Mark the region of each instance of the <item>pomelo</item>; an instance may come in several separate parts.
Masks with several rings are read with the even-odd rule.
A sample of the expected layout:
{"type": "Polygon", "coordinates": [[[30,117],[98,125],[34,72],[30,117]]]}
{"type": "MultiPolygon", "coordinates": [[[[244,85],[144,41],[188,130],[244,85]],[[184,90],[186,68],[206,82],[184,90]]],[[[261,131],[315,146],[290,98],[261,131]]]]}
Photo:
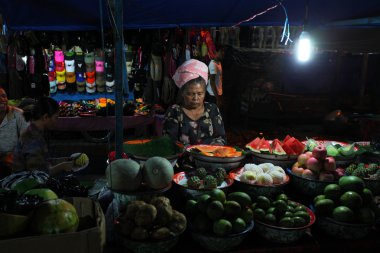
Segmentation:
{"type": "Polygon", "coordinates": [[[79,222],[78,214],[75,208],[72,204],[65,200],[61,199],[56,199],[43,202],[36,208],[34,214],[31,219],[31,227],[32,231],[36,234],[54,234],[70,232],[76,232],[79,222]]]}
{"type": "Polygon", "coordinates": [[[341,205],[349,207],[352,210],[356,210],[360,208],[362,206],[363,202],[363,201],[361,197],[358,193],[351,191],[347,191],[340,197],[340,201],[341,205]]]}
{"type": "Polygon", "coordinates": [[[354,176],[344,176],[339,179],[339,186],[340,186],[342,191],[344,192],[349,191],[354,191],[358,193],[361,193],[363,190],[365,186],[364,182],[361,178],[354,176]]]}
{"type": "Polygon", "coordinates": [[[216,235],[223,236],[229,234],[232,230],[232,226],[231,222],[225,219],[221,219],[216,221],[213,223],[213,231],[216,235]]]}
{"type": "Polygon", "coordinates": [[[345,206],[337,206],[333,211],[332,215],[335,220],[342,222],[347,222],[349,223],[353,221],[354,219],[354,215],[353,211],[349,208],[345,206]]]}

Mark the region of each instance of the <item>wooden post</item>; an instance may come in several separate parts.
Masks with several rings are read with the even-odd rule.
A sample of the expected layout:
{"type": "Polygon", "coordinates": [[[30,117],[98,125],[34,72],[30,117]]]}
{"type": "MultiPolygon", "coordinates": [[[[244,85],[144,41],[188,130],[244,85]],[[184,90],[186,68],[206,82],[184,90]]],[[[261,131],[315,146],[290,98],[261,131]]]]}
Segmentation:
{"type": "Polygon", "coordinates": [[[123,0],[113,0],[112,2],[113,4],[111,12],[113,13],[115,21],[114,33],[115,47],[115,104],[116,127],[115,128],[115,147],[116,159],[122,158],[123,146],[123,90],[124,86],[123,71],[124,71],[123,66],[125,66],[123,63],[124,46],[123,43],[123,0]]]}

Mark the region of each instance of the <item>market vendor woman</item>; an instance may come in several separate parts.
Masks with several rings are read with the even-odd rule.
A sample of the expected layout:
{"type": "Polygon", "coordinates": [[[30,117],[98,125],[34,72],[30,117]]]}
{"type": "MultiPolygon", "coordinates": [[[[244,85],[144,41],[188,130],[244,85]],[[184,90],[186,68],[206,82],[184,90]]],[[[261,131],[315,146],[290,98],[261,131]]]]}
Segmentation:
{"type": "Polygon", "coordinates": [[[205,102],[206,86],[208,78],[208,67],[204,63],[197,60],[192,59],[183,63],[175,72],[173,79],[179,90],[182,101],[179,105],[176,104],[170,107],[166,113],[163,128],[163,134],[170,136],[173,140],[178,141],[186,145],[202,144],[225,145],[226,143],[225,131],[223,121],[218,107],[212,103],[205,102]]]}

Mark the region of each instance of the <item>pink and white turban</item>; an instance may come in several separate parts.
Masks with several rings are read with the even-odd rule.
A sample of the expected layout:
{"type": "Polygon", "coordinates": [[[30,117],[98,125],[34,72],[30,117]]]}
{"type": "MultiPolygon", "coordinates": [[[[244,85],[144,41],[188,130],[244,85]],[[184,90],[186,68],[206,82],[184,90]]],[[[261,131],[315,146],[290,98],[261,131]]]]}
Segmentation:
{"type": "Polygon", "coordinates": [[[200,61],[193,59],[191,59],[186,61],[179,67],[178,67],[174,75],[173,74],[173,79],[178,88],[181,88],[184,84],[193,79],[195,79],[199,77],[202,77],[205,81],[207,84],[208,76],[208,68],[206,64],[200,61]]]}

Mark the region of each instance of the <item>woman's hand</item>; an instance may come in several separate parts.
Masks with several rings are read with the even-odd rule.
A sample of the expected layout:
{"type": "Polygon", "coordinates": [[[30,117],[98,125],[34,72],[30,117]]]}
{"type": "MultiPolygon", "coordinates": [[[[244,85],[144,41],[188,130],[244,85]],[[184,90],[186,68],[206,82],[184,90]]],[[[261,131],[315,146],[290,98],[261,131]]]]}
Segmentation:
{"type": "Polygon", "coordinates": [[[72,171],[72,170],[74,166],[74,161],[72,160],[68,161],[66,161],[59,164],[62,169],[62,171],[66,171],[67,172],[72,171]]]}
{"type": "Polygon", "coordinates": [[[74,166],[74,161],[69,161],[62,162],[50,167],[49,169],[50,173],[50,175],[56,175],[64,171],[68,172],[72,171],[72,170],[74,166]]]}

